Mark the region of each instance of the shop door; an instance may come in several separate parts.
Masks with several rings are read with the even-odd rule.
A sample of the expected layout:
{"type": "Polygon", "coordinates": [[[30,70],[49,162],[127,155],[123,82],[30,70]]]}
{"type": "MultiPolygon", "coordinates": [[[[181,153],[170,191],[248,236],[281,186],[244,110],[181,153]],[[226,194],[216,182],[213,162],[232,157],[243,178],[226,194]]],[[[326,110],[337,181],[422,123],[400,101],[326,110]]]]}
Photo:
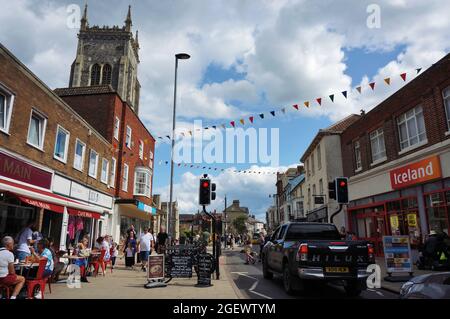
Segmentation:
{"type": "Polygon", "coordinates": [[[383,250],[382,239],[386,234],[387,230],[386,226],[385,213],[383,212],[369,212],[365,213],[361,213],[357,215],[358,225],[358,235],[359,239],[369,241],[373,243],[375,251],[375,256],[383,256],[383,250]]]}

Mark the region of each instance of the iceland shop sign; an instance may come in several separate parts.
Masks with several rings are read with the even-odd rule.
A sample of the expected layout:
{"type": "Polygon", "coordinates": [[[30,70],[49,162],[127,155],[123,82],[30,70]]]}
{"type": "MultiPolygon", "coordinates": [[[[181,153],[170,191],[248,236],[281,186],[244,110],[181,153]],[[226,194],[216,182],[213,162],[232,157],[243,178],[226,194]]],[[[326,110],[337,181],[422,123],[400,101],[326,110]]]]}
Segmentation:
{"type": "Polygon", "coordinates": [[[439,178],[441,177],[441,171],[440,160],[438,156],[433,156],[422,160],[402,167],[391,171],[390,172],[391,185],[393,189],[398,189],[402,188],[416,184],[439,178]]]}

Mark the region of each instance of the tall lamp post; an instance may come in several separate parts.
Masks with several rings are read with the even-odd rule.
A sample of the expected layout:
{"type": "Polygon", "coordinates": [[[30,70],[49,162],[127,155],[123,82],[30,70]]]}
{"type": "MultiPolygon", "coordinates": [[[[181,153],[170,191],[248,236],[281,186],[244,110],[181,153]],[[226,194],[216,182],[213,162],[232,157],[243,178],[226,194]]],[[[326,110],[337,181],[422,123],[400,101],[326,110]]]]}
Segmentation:
{"type": "Polygon", "coordinates": [[[175,135],[176,121],[176,107],[177,85],[177,78],[178,60],[186,60],[190,58],[190,55],[185,53],[179,53],[175,55],[175,71],[174,90],[173,113],[172,137],[171,144],[171,161],[170,182],[169,201],[168,206],[167,227],[167,231],[171,236],[175,235],[175,229],[170,229],[170,221],[173,217],[172,214],[173,186],[173,179],[174,163],[173,159],[174,155],[175,135]]]}

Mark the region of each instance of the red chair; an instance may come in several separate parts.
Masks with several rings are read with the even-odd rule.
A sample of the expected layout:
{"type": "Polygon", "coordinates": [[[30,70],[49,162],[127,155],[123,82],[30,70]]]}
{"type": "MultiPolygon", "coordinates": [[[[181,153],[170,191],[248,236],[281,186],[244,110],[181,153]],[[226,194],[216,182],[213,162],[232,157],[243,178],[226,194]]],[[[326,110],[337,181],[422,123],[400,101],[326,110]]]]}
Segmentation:
{"type": "Polygon", "coordinates": [[[98,259],[89,263],[89,268],[91,268],[91,266],[94,266],[94,275],[95,277],[98,275],[98,271],[101,266],[102,270],[103,276],[105,276],[105,264],[104,257],[106,253],[106,250],[103,250],[102,248],[101,253],[98,259]]]}
{"type": "Polygon", "coordinates": [[[27,295],[28,299],[32,299],[34,297],[33,294],[34,290],[36,286],[39,286],[42,297],[42,299],[44,299],[44,295],[46,283],[47,283],[48,277],[43,277],[44,270],[47,263],[47,258],[43,258],[39,260],[39,265],[37,273],[36,278],[32,279],[28,279],[26,280],[27,290],[27,295]]]}
{"type": "Polygon", "coordinates": [[[0,283],[0,291],[4,291],[3,292],[8,300],[9,298],[10,300],[11,291],[13,288],[13,286],[8,286],[0,283]]]}
{"type": "Polygon", "coordinates": [[[106,270],[108,265],[110,265],[111,269],[111,274],[113,271],[112,258],[113,252],[113,248],[110,248],[110,259],[108,260],[104,260],[105,269],[104,267],[105,271],[106,270]]]}

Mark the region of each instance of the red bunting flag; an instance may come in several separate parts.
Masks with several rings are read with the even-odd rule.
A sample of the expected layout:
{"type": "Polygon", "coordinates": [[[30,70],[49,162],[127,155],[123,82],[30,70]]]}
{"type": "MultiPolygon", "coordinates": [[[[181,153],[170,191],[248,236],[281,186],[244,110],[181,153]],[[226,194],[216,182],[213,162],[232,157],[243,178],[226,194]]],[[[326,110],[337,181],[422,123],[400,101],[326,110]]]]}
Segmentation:
{"type": "Polygon", "coordinates": [[[316,101],[317,101],[320,106],[322,102],[322,98],[317,98],[316,101]]]}
{"type": "Polygon", "coordinates": [[[406,82],[406,75],[408,74],[405,73],[404,73],[400,74],[400,75],[404,82],[405,80],[406,82]]]}
{"type": "Polygon", "coordinates": [[[361,90],[362,90],[361,86],[357,86],[359,87],[356,87],[356,89],[361,95],[361,90]]]}
{"type": "Polygon", "coordinates": [[[294,104],[293,107],[297,110],[299,110],[299,108],[298,104],[294,104]]]}
{"type": "Polygon", "coordinates": [[[375,87],[375,82],[371,82],[373,83],[369,83],[369,85],[373,91],[375,87]]]}
{"type": "Polygon", "coordinates": [[[249,118],[250,122],[253,123],[254,119],[254,117],[252,116],[250,117],[249,118]]]}
{"type": "Polygon", "coordinates": [[[385,78],[384,80],[387,85],[390,85],[390,78],[388,77],[389,78],[385,78]]]}
{"type": "Polygon", "coordinates": [[[304,104],[308,109],[309,107],[309,101],[305,101],[304,104]]]}
{"type": "Polygon", "coordinates": [[[236,122],[232,121],[230,123],[233,128],[235,127],[235,123],[236,122]]]}

